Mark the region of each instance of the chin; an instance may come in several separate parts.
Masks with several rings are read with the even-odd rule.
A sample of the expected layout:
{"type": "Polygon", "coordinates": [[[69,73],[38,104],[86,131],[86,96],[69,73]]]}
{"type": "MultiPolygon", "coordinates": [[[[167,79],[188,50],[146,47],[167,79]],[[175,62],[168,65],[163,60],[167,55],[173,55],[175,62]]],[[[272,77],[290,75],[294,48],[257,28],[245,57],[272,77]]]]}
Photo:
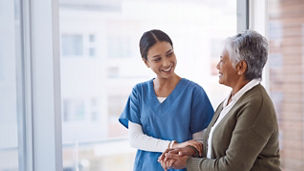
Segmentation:
{"type": "Polygon", "coordinates": [[[218,80],[219,84],[224,84],[224,81],[220,79],[219,78],[219,82],[218,80]]]}
{"type": "Polygon", "coordinates": [[[166,78],[166,79],[170,78],[174,76],[174,74],[165,74],[161,75],[162,78],[166,78]]]}

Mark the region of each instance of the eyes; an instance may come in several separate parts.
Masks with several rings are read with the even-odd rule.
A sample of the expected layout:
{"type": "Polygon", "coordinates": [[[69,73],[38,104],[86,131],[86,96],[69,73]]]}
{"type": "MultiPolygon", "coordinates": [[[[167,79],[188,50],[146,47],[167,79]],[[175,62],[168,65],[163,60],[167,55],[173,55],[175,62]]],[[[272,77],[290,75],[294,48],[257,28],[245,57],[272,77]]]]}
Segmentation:
{"type": "Polygon", "coordinates": [[[155,58],[154,57],[152,61],[154,62],[158,62],[162,59],[159,57],[155,58]]]}
{"type": "Polygon", "coordinates": [[[220,60],[219,63],[224,63],[223,56],[220,56],[220,60]]]}
{"type": "MultiPolygon", "coordinates": [[[[160,56],[155,56],[154,58],[153,56],[152,62],[155,62],[156,63],[161,61],[162,57],[160,56]]],[[[174,53],[175,52],[171,51],[167,53],[166,56],[168,58],[172,57],[174,54],[174,53]]]]}

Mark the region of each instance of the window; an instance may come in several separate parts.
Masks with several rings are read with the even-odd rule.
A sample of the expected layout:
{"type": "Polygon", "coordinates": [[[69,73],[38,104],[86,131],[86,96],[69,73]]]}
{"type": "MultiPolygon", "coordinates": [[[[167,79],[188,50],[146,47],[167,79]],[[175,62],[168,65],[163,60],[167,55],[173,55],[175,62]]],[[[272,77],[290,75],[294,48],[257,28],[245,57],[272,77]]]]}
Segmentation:
{"type": "Polygon", "coordinates": [[[109,52],[108,56],[111,58],[122,58],[133,57],[131,56],[135,54],[132,54],[131,49],[132,42],[130,41],[133,40],[129,37],[125,35],[117,35],[115,36],[109,36],[108,41],[108,52],[109,52]]]}
{"type": "Polygon", "coordinates": [[[89,56],[94,57],[96,55],[95,48],[89,48],[89,56]]]}
{"type": "Polygon", "coordinates": [[[97,35],[84,32],[80,33],[76,33],[78,34],[72,33],[62,33],[61,36],[61,55],[64,57],[76,57],[87,58],[85,57],[93,58],[97,56],[96,51],[96,44],[98,43],[96,40],[96,36],[97,35]]]}
{"type": "Polygon", "coordinates": [[[304,1],[289,1],[269,0],[268,9],[269,13],[268,16],[269,23],[266,25],[268,30],[269,36],[270,47],[268,63],[269,63],[269,90],[275,106],[279,123],[280,135],[280,144],[281,166],[284,170],[298,171],[303,170],[303,160],[304,152],[303,148],[304,132],[304,122],[303,118],[304,114],[303,102],[304,90],[304,71],[303,57],[304,41],[304,25],[303,23],[304,15],[303,11],[304,1]]]}
{"type": "Polygon", "coordinates": [[[66,122],[73,122],[86,121],[84,122],[96,121],[100,120],[100,108],[99,110],[100,104],[100,99],[99,101],[96,97],[92,97],[88,99],[68,98],[63,100],[63,104],[62,108],[63,112],[62,111],[63,117],[63,121],[66,122]]]}
{"type": "Polygon", "coordinates": [[[20,70],[16,68],[18,67],[21,60],[20,55],[21,48],[20,47],[21,42],[20,27],[21,23],[19,13],[20,15],[19,2],[17,1],[0,1],[0,18],[2,25],[0,28],[0,99],[0,171],[6,171],[21,170],[25,157],[21,150],[23,147],[23,133],[21,130],[25,128],[18,121],[23,117],[23,112],[20,106],[23,102],[21,92],[19,92],[19,86],[22,87],[23,85],[18,76],[20,70]]]}
{"type": "Polygon", "coordinates": [[[211,71],[211,75],[217,76],[218,74],[218,70],[217,72],[216,66],[219,60],[219,56],[220,57],[222,52],[220,51],[222,50],[219,50],[224,48],[224,40],[222,39],[211,39],[209,43],[210,45],[210,51],[211,63],[210,67],[211,71]]]}
{"type": "Polygon", "coordinates": [[[90,34],[89,37],[89,42],[94,43],[95,42],[95,38],[96,39],[94,34],[90,34]]]}
{"type": "Polygon", "coordinates": [[[84,36],[75,34],[73,35],[63,34],[62,37],[62,49],[61,47],[62,52],[62,56],[82,56],[83,54],[83,37],[84,36]]]}
{"type": "Polygon", "coordinates": [[[85,119],[85,105],[83,100],[77,99],[64,99],[63,104],[63,110],[64,120],[65,122],[72,121],[80,121],[85,119]]]}

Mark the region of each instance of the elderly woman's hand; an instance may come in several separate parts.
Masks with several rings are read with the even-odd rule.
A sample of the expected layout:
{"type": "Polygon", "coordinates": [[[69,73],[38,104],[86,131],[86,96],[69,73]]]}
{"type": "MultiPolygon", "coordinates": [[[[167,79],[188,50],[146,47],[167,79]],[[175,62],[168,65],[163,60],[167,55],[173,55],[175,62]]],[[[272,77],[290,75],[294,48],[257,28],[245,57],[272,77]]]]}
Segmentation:
{"type": "Polygon", "coordinates": [[[188,146],[192,146],[193,147],[198,151],[200,157],[201,155],[202,157],[203,148],[203,144],[194,140],[188,140],[188,141],[181,143],[174,143],[172,147],[173,147],[173,149],[179,148],[183,148],[188,146]]]}

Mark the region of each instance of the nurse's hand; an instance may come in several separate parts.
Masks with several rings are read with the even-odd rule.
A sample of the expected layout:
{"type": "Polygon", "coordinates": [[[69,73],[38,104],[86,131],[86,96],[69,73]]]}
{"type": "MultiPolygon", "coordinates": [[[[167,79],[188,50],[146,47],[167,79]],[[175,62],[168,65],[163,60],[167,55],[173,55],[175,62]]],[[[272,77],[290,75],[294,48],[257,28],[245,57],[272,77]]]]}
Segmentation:
{"type": "Polygon", "coordinates": [[[177,149],[168,149],[159,157],[158,161],[164,169],[165,171],[170,168],[181,169],[186,167],[186,163],[190,156],[191,156],[194,154],[194,150],[190,147],[188,145],[188,147],[177,149]]]}
{"type": "Polygon", "coordinates": [[[165,154],[165,161],[169,161],[170,167],[170,168],[181,169],[185,168],[187,163],[187,160],[192,156],[190,155],[185,154],[188,153],[189,149],[191,152],[191,148],[187,147],[185,147],[180,149],[175,149],[165,154]]]}
{"type": "Polygon", "coordinates": [[[168,152],[175,150],[173,149],[167,149],[166,151],[162,153],[162,154],[158,159],[158,161],[161,165],[164,170],[167,171],[167,169],[173,168],[172,167],[172,166],[175,161],[176,160],[170,159],[165,157],[167,153],[170,153],[168,152]]]}
{"type": "Polygon", "coordinates": [[[199,152],[199,156],[202,156],[203,148],[203,144],[194,140],[188,140],[188,141],[181,143],[173,143],[172,147],[175,148],[183,148],[188,146],[192,146],[199,152]]]}

